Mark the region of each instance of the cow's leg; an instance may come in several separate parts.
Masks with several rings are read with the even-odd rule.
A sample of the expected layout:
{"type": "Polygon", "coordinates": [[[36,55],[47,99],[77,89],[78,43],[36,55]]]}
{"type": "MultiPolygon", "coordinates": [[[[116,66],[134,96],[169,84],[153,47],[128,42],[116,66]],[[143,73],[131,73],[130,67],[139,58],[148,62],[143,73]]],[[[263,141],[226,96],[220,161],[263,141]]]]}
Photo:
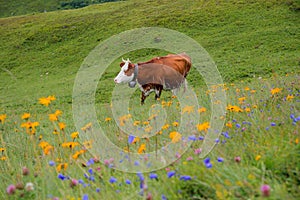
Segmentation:
{"type": "Polygon", "coordinates": [[[162,90],[163,90],[163,86],[161,85],[157,85],[155,88],[155,100],[158,100],[160,98],[162,90]]]}
{"type": "Polygon", "coordinates": [[[142,89],[141,104],[143,105],[146,98],[149,94],[151,90],[151,86],[149,85],[144,85],[143,84],[142,89]]]}
{"type": "Polygon", "coordinates": [[[147,97],[144,91],[143,91],[141,95],[141,105],[143,105],[146,98],[147,97]]]}

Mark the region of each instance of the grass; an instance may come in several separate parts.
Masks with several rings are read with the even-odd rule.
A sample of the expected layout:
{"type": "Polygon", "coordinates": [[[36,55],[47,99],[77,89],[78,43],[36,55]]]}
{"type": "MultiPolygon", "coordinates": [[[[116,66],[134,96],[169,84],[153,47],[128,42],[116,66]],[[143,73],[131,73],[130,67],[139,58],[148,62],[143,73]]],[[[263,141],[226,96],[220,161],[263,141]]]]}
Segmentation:
{"type": "MultiPolygon", "coordinates": [[[[88,195],[89,199],[105,198],[110,199],[145,199],[148,194],[159,200],[163,195],[170,199],[264,199],[259,187],[267,183],[271,188],[269,199],[299,199],[299,123],[296,119],[299,115],[299,13],[296,1],[180,1],[142,2],[133,0],[89,6],[82,9],[51,12],[39,14],[19,16],[0,19],[1,64],[0,77],[0,114],[6,114],[6,119],[1,120],[0,127],[1,169],[0,195],[5,199],[51,199],[55,197],[62,199],[76,199],[88,195]],[[209,168],[196,153],[202,145],[202,140],[195,141],[186,153],[174,163],[166,168],[154,172],[158,178],[151,179],[148,172],[144,174],[144,183],[139,175],[114,170],[110,165],[119,165],[119,160],[105,157],[108,155],[93,155],[92,149],[96,147],[87,143],[84,134],[89,134],[94,130],[88,127],[76,131],[72,116],[72,92],[76,74],[85,57],[100,43],[110,37],[123,31],[146,26],[155,26],[173,29],[181,32],[196,40],[207,50],[216,63],[226,85],[217,87],[227,90],[227,105],[237,105],[243,112],[227,111],[223,133],[213,151],[208,156],[213,168],[209,168]],[[34,191],[19,190],[13,195],[6,195],[7,185],[21,183],[25,186],[29,182],[33,182],[34,191]],[[34,135],[20,125],[28,121],[39,122],[34,135]],[[56,99],[47,107],[39,104],[38,98],[55,95],[56,99]],[[62,111],[57,120],[49,121],[49,114],[53,114],[57,109],[62,111]],[[25,112],[31,113],[30,119],[20,119],[25,112]],[[29,175],[23,175],[22,167],[27,167],[30,171],[29,175]],[[71,179],[83,181],[71,187],[71,179]],[[79,131],[79,138],[72,138],[70,134],[79,131]],[[190,176],[191,180],[179,180],[182,175],[190,176]],[[270,91],[276,88],[282,89],[273,96],[270,91]],[[169,179],[167,173],[175,170],[175,175],[169,179]],[[64,122],[66,127],[61,130],[58,122],[64,122]],[[48,146],[40,147],[42,141],[49,142],[48,146]],[[61,164],[67,163],[67,169],[60,169],[61,164]],[[217,162],[218,157],[223,158],[224,162],[217,162]],[[97,161],[106,159],[106,165],[97,161]],[[65,142],[75,142],[68,145],[63,147],[65,142]],[[116,178],[118,182],[113,183],[112,177],[116,178]],[[290,115],[295,115],[294,122],[290,115]],[[91,157],[95,161],[91,165],[91,157]],[[126,183],[127,178],[132,184],[126,183]],[[76,158],[76,152],[81,154],[76,158]],[[243,101],[238,99],[244,97],[243,101]]],[[[146,152],[152,151],[171,142],[170,133],[176,131],[183,135],[205,137],[207,132],[196,130],[179,132],[179,127],[172,124],[177,121],[181,125],[180,119],[181,111],[178,107],[177,99],[172,99],[170,92],[164,92],[159,103],[164,106],[167,113],[166,126],[159,135],[128,145],[128,138],[117,126],[118,118],[114,119],[110,107],[111,92],[114,86],[113,80],[119,69],[120,59],[113,62],[100,79],[96,91],[96,109],[97,119],[102,128],[107,131],[107,137],[121,148],[136,152],[146,143],[146,152]]],[[[200,76],[194,68],[188,76],[188,81],[200,100],[200,107],[205,107],[206,111],[201,113],[199,125],[210,120],[211,108],[211,99],[206,95],[207,89],[200,76]]],[[[147,99],[144,107],[139,106],[139,92],[135,91],[130,104],[131,121],[138,121],[147,134],[147,130],[148,110],[155,102],[152,96],[147,99]]],[[[133,62],[144,61],[167,52],[154,49],[143,49],[126,54],[133,62]]],[[[192,128],[197,129],[194,123],[192,128]]]]}

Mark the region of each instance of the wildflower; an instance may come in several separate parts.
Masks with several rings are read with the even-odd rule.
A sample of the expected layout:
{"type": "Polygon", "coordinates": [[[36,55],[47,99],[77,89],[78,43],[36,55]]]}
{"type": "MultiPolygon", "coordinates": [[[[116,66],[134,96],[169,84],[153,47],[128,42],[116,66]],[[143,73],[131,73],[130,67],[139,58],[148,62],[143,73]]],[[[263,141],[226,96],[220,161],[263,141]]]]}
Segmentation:
{"type": "Polygon", "coordinates": [[[232,124],[233,123],[230,122],[226,123],[226,127],[232,128],[232,124]]]}
{"type": "Polygon", "coordinates": [[[71,138],[73,139],[78,138],[79,132],[75,132],[71,133],[71,138]]]}
{"type": "Polygon", "coordinates": [[[231,112],[243,112],[243,111],[240,107],[231,105],[229,105],[225,108],[231,112]]]}
{"type": "Polygon", "coordinates": [[[48,166],[55,166],[55,162],[51,160],[50,160],[48,164],[50,165],[48,166]]]}
{"type": "Polygon", "coordinates": [[[53,132],[51,132],[55,135],[58,135],[59,133],[55,128],[53,132]]]}
{"type": "Polygon", "coordinates": [[[169,178],[173,177],[176,173],[175,171],[174,171],[171,171],[167,172],[168,179],[169,178]]]}
{"type": "Polygon", "coordinates": [[[171,124],[175,127],[176,127],[180,124],[178,122],[174,122],[171,124]]]}
{"type": "Polygon", "coordinates": [[[6,190],[7,194],[11,195],[15,193],[16,189],[16,186],[12,184],[10,185],[6,188],[6,190]]]}
{"type": "Polygon", "coordinates": [[[181,177],[180,175],[180,180],[185,180],[183,181],[191,180],[191,177],[187,175],[182,175],[181,177]]]}
{"type": "Polygon", "coordinates": [[[105,122],[108,122],[112,120],[112,118],[108,117],[106,119],[105,117],[105,122]]]}
{"type": "Polygon", "coordinates": [[[58,125],[60,130],[64,130],[66,126],[65,123],[61,122],[59,122],[58,125]]]}
{"type": "Polygon", "coordinates": [[[200,154],[202,151],[202,149],[200,148],[196,149],[195,148],[194,152],[196,155],[200,154]]]}
{"type": "Polygon", "coordinates": [[[234,159],[236,163],[237,161],[237,163],[241,162],[241,157],[240,156],[236,156],[234,159]]]}
{"type": "Polygon", "coordinates": [[[188,140],[195,141],[197,140],[197,137],[194,135],[192,135],[188,137],[188,140]]]}
{"type": "Polygon", "coordinates": [[[207,132],[207,131],[210,127],[210,126],[209,122],[205,122],[201,124],[198,124],[197,127],[198,131],[203,131],[207,132]]]}
{"type": "Polygon", "coordinates": [[[290,101],[291,100],[295,97],[292,95],[288,95],[286,98],[286,100],[290,101]]]}
{"type": "Polygon", "coordinates": [[[245,109],[246,112],[250,112],[251,110],[251,108],[247,107],[245,109]]]}
{"type": "Polygon", "coordinates": [[[189,115],[191,112],[194,112],[194,106],[185,106],[183,109],[182,113],[184,114],[186,111],[189,115]]]}
{"type": "Polygon", "coordinates": [[[161,198],[163,200],[167,200],[166,196],[163,194],[162,193],[161,198]]]}
{"type": "Polygon", "coordinates": [[[152,200],[153,198],[152,194],[149,192],[148,193],[146,197],[146,200],[152,200]]]}
{"type": "Polygon", "coordinates": [[[22,122],[21,127],[26,128],[26,133],[32,135],[34,135],[36,131],[36,127],[39,126],[39,122],[32,122],[28,121],[28,122],[23,123],[22,122]]]}
{"type": "Polygon", "coordinates": [[[236,128],[240,128],[241,126],[238,122],[236,125],[236,128]]]}
{"type": "Polygon", "coordinates": [[[276,123],[275,122],[271,122],[270,126],[271,125],[272,126],[276,126],[276,123]]]}
{"type": "Polygon", "coordinates": [[[52,96],[51,96],[39,98],[39,103],[45,106],[50,106],[48,105],[52,102],[50,101],[54,101],[56,99],[54,95],[52,96]]]}
{"type": "Polygon", "coordinates": [[[117,181],[117,179],[115,177],[111,177],[109,181],[111,184],[118,182],[117,181]]]}
{"type": "Polygon", "coordinates": [[[56,168],[57,171],[59,172],[63,169],[64,170],[66,170],[68,166],[68,163],[63,163],[59,164],[56,168]]]}
{"type": "Polygon", "coordinates": [[[136,126],[138,126],[140,123],[140,121],[134,121],[133,125],[136,126]]]}
{"type": "Polygon", "coordinates": [[[238,98],[239,104],[242,104],[246,99],[246,97],[240,97],[242,98],[238,98]]]}
{"type": "Polygon", "coordinates": [[[263,185],[262,185],[260,189],[261,189],[262,195],[262,196],[266,197],[270,196],[270,192],[271,188],[269,185],[265,184],[263,185]]]}
{"type": "Polygon", "coordinates": [[[129,185],[131,184],[131,181],[127,179],[126,179],[125,183],[129,185]]]}
{"type": "Polygon", "coordinates": [[[205,165],[207,168],[211,168],[212,166],[211,162],[210,164],[210,159],[208,156],[205,160],[204,158],[204,161],[203,161],[205,165]]]}
{"type": "Polygon", "coordinates": [[[168,129],[170,125],[168,124],[166,124],[162,126],[162,130],[164,130],[168,129]]]}
{"type": "Polygon", "coordinates": [[[16,189],[21,190],[25,189],[24,188],[24,184],[21,182],[17,182],[19,183],[16,183],[15,187],[16,185],[16,189]]]}
{"type": "Polygon", "coordinates": [[[88,200],[89,198],[88,199],[88,194],[84,194],[82,198],[82,200],[88,200]]]}
{"type": "Polygon", "coordinates": [[[150,179],[154,179],[158,180],[158,178],[157,174],[153,173],[150,173],[149,176],[150,179]]]}
{"type": "Polygon", "coordinates": [[[82,131],[86,131],[91,129],[92,125],[92,123],[89,123],[87,124],[83,127],[81,129],[82,131]]]}
{"type": "Polygon", "coordinates": [[[74,179],[71,179],[70,186],[71,187],[76,187],[74,186],[78,185],[79,181],[78,183],[78,180],[74,179]]]}
{"type": "Polygon", "coordinates": [[[261,155],[257,155],[255,158],[256,162],[257,161],[261,159],[261,155]]]}
{"type": "Polygon", "coordinates": [[[170,133],[169,136],[172,140],[172,143],[175,143],[180,141],[181,139],[181,134],[175,131],[174,131],[170,133]]]}
{"type": "Polygon", "coordinates": [[[253,94],[257,91],[255,90],[251,90],[250,93],[253,94]]]}
{"type": "Polygon", "coordinates": [[[24,113],[21,118],[26,120],[30,118],[30,113],[24,113]]]}
{"type": "Polygon", "coordinates": [[[65,180],[67,177],[62,174],[58,174],[58,178],[62,180],[65,180]]]}
{"type": "Polygon", "coordinates": [[[24,176],[29,175],[29,169],[27,167],[23,167],[22,169],[22,173],[24,176]]]}
{"type": "Polygon", "coordinates": [[[80,144],[77,142],[64,142],[63,144],[62,142],[62,147],[67,148],[73,149],[74,148],[80,144]]]}
{"type": "Polygon", "coordinates": [[[244,89],[245,91],[249,91],[251,89],[249,87],[245,87],[244,89]]]}
{"type": "Polygon", "coordinates": [[[140,138],[139,137],[135,137],[133,141],[132,140],[132,144],[134,144],[140,141],[140,138]]]}
{"type": "Polygon", "coordinates": [[[204,107],[202,107],[198,109],[198,112],[201,113],[206,112],[206,108],[204,107]]]}
{"type": "Polygon", "coordinates": [[[225,160],[223,158],[219,157],[217,159],[218,162],[223,162],[225,160]]]}
{"type": "Polygon", "coordinates": [[[138,150],[139,155],[140,154],[143,153],[146,149],[146,145],[145,144],[141,144],[138,150]]]}
{"type": "Polygon", "coordinates": [[[96,188],[96,192],[99,193],[100,192],[100,188],[96,188]]]}
{"type": "Polygon", "coordinates": [[[283,89],[279,88],[273,88],[275,89],[271,89],[271,94],[273,95],[278,93],[283,89]]]}
{"type": "Polygon", "coordinates": [[[34,190],[34,187],[33,183],[29,182],[27,184],[26,182],[25,189],[26,191],[30,191],[34,190]]]}

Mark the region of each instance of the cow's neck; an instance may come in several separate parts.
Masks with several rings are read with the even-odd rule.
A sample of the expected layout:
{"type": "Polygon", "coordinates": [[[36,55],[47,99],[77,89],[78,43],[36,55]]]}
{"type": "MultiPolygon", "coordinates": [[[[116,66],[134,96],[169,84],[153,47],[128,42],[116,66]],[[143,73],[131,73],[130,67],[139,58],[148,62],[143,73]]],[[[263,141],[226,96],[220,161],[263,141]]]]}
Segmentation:
{"type": "Polygon", "coordinates": [[[129,87],[133,88],[134,87],[135,87],[137,81],[138,71],[138,64],[135,64],[134,69],[134,75],[132,80],[128,83],[129,87]]]}

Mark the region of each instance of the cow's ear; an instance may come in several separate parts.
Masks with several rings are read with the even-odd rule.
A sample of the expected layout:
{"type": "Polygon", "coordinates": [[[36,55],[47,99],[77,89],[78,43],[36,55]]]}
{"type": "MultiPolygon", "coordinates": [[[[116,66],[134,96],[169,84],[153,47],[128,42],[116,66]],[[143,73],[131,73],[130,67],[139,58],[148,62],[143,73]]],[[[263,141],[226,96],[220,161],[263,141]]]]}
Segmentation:
{"type": "Polygon", "coordinates": [[[129,62],[128,69],[134,68],[134,64],[130,63],[129,62]]]}
{"type": "Polygon", "coordinates": [[[120,65],[121,68],[124,66],[125,62],[121,62],[120,65]]]}

